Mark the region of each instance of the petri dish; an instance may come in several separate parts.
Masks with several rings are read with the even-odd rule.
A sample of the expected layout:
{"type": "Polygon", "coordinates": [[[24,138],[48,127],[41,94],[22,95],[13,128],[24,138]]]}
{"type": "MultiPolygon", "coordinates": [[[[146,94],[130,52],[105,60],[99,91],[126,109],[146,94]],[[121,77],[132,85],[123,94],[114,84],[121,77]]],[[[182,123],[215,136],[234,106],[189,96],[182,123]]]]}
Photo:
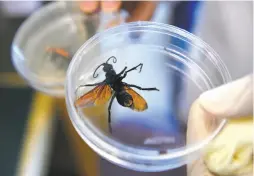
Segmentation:
{"type": "Polygon", "coordinates": [[[170,25],[153,22],[144,22],[140,21],[120,25],[97,34],[84,43],[75,54],[68,68],[66,80],[66,103],[70,118],[75,128],[83,140],[98,154],[109,161],[119,166],[137,171],[148,172],[158,172],[176,168],[185,165],[198,157],[202,150],[219,132],[227,121],[222,120],[212,129],[206,139],[190,144],[186,143],[186,132],[188,117],[188,112],[193,101],[203,92],[229,82],[231,78],[226,67],[214,50],[199,38],[184,30],[170,25]],[[112,80],[119,80],[126,66],[128,70],[138,65],[138,67],[127,73],[123,79],[117,83],[112,80]],[[160,91],[152,90],[140,90],[138,86],[145,88],[156,88],[160,91]],[[106,62],[112,65],[112,69],[107,69],[105,65],[99,65],[106,62]],[[108,124],[109,112],[110,107],[111,120],[108,124]],[[114,87],[114,91],[107,86],[109,84],[114,87]],[[138,95],[130,91],[129,88],[135,91],[138,95]],[[117,97],[112,100],[112,106],[110,102],[112,97],[117,97]],[[182,86],[178,86],[179,82],[180,78],[182,86]],[[112,73],[113,68],[116,74],[112,73]],[[144,101],[148,103],[146,107],[144,101]],[[128,99],[129,95],[133,97],[128,99]],[[138,38],[132,36],[140,36],[138,38]],[[83,86],[89,84],[91,86],[83,86]]]}
{"type": "Polygon", "coordinates": [[[104,15],[100,13],[97,13],[89,15],[85,15],[80,9],[77,2],[60,1],[49,3],[41,8],[40,8],[25,20],[18,30],[14,38],[11,48],[12,60],[15,68],[20,75],[34,88],[49,95],[59,97],[64,97],[64,85],[66,73],[69,63],[77,49],[88,39],[98,31],[103,29],[102,24],[105,25],[106,21],[110,19],[119,18],[120,14],[117,13],[113,15],[104,15]]]}

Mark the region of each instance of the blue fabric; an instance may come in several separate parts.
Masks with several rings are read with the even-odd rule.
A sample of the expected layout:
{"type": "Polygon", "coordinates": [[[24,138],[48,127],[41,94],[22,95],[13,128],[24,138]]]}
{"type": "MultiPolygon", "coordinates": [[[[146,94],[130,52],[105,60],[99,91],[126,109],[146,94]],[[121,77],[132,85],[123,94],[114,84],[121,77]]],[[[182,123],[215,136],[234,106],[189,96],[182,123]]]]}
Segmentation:
{"type": "MultiPolygon", "coordinates": [[[[182,2],[178,2],[180,3],[176,6],[172,24],[173,25],[183,29],[189,32],[193,32],[194,28],[195,28],[196,20],[198,14],[199,6],[201,2],[199,1],[186,1],[182,2]]],[[[185,50],[188,50],[188,47],[186,43],[175,38],[172,38],[171,43],[185,50]]],[[[181,67],[178,63],[177,65],[178,65],[181,67]]]]}

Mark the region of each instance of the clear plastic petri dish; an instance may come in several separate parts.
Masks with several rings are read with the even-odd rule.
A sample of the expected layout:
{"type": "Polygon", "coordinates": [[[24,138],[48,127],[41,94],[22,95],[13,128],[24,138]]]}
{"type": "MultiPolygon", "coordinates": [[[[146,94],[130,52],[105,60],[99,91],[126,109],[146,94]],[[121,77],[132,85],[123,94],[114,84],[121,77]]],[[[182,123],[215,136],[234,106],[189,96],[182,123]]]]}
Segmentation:
{"type": "Polygon", "coordinates": [[[120,17],[118,14],[110,15],[105,15],[109,18],[106,19],[104,14],[98,13],[87,15],[81,11],[77,2],[60,1],[58,2],[53,2],[43,6],[26,19],[18,30],[14,38],[11,48],[12,60],[16,70],[33,88],[53,96],[64,97],[64,85],[67,68],[74,54],[81,45],[98,31],[103,29],[102,25],[110,18],[120,17]]]}
{"type": "Polygon", "coordinates": [[[225,66],[213,49],[200,39],[192,34],[173,26],[152,22],[134,22],[118,26],[97,34],[82,45],[74,56],[67,71],[66,88],[66,103],[70,118],[75,128],[84,141],[95,151],[100,155],[115,164],[133,170],[145,172],[157,172],[180,167],[196,159],[202,150],[219,132],[225,124],[225,119],[212,129],[206,139],[190,144],[186,144],[186,132],[189,110],[193,101],[203,92],[230,81],[230,76],[225,66]]]}

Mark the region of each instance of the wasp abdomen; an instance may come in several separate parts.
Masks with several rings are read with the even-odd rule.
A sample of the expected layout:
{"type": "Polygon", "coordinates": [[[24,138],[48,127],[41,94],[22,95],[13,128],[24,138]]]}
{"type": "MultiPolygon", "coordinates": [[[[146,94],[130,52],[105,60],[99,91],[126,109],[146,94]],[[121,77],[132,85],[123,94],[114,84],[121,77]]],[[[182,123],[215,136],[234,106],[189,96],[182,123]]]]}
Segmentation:
{"type": "Polygon", "coordinates": [[[126,92],[122,91],[122,92],[117,93],[116,98],[119,104],[125,107],[131,107],[133,104],[133,99],[131,95],[126,92]]]}

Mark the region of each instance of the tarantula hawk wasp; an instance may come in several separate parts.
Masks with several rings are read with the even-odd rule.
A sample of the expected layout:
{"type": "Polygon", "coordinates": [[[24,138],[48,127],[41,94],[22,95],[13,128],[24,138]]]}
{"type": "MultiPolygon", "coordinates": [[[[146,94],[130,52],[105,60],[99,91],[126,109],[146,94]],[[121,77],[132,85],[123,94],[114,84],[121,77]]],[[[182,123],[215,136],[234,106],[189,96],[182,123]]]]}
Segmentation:
{"type": "Polygon", "coordinates": [[[116,57],[112,56],[106,62],[99,65],[95,70],[92,76],[95,78],[99,75],[94,73],[102,66],[105,73],[105,79],[101,82],[93,84],[80,85],[78,88],[88,86],[97,86],[91,90],[80,97],[75,101],[75,107],[84,107],[90,105],[102,105],[106,103],[110,100],[108,108],[108,120],[110,132],[111,132],[111,107],[114,100],[116,98],[118,102],[121,106],[126,107],[139,112],[146,110],[148,107],[147,103],[144,98],[137,93],[131,88],[135,88],[140,90],[155,91],[160,91],[156,88],[143,88],[133,84],[129,84],[122,81],[127,75],[130,71],[137,70],[139,66],[140,68],[139,72],[141,72],[143,65],[142,63],[128,70],[126,66],[121,72],[117,74],[112,65],[108,63],[110,59],[113,59],[113,63],[116,63],[117,61],[116,57]]]}
{"type": "Polygon", "coordinates": [[[61,67],[60,68],[64,66],[68,66],[72,58],[73,54],[65,49],[66,48],[56,47],[46,47],[46,49],[45,50],[47,54],[49,54],[51,61],[52,61],[56,64],[58,64],[57,67],[61,67]]]}

